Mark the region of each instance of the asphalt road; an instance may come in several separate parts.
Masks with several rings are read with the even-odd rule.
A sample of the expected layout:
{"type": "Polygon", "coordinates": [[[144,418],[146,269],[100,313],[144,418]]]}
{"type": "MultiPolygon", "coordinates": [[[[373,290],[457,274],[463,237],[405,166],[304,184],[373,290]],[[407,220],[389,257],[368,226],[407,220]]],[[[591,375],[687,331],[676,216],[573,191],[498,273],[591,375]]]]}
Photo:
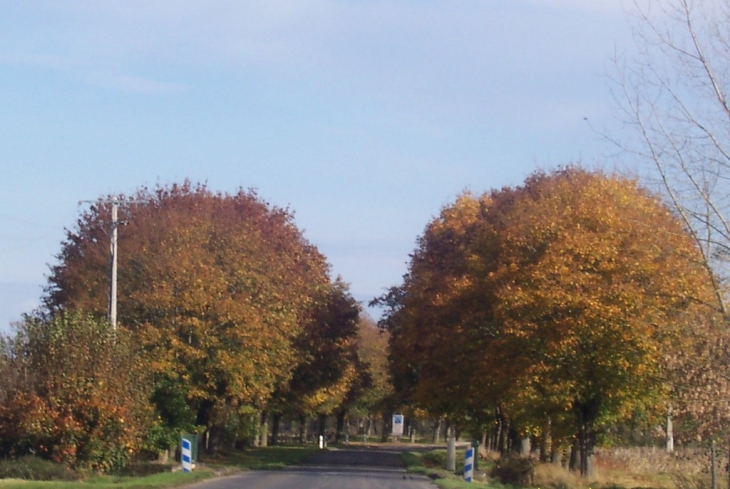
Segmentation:
{"type": "Polygon", "coordinates": [[[359,449],[324,450],[317,453],[300,465],[277,471],[255,471],[245,472],[188,486],[187,489],[232,489],[236,488],[257,489],[390,489],[431,489],[436,488],[427,477],[407,474],[400,461],[400,452],[396,449],[367,448],[359,449]]]}

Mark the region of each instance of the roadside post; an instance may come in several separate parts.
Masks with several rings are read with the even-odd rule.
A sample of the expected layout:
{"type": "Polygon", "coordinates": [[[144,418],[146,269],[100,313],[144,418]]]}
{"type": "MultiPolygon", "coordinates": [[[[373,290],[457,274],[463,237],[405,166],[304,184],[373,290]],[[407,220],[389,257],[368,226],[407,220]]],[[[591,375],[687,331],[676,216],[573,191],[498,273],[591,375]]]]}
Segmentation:
{"type": "Polygon", "coordinates": [[[466,450],[465,454],[464,471],[464,480],[467,482],[472,482],[473,480],[474,469],[475,451],[475,447],[471,447],[466,450]]]}
{"type": "Polygon", "coordinates": [[[447,471],[452,473],[456,472],[456,456],[455,435],[455,431],[453,427],[449,427],[447,430],[447,471]]]}
{"type": "Polygon", "coordinates": [[[191,440],[183,437],[181,440],[181,459],[183,472],[192,472],[193,467],[192,460],[192,444],[191,440]]]}

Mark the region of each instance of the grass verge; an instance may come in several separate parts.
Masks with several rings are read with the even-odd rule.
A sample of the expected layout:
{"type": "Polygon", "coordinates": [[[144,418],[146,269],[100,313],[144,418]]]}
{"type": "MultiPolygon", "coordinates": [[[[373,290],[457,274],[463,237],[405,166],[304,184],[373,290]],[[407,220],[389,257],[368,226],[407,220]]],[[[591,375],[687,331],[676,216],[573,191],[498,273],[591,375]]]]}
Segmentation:
{"type": "Polygon", "coordinates": [[[94,476],[84,481],[35,481],[11,479],[0,480],[0,488],[5,489],[68,489],[87,486],[96,489],[161,489],[178,487],[211,478],[216,476],[216,472],[208,468],[190,473],[179,472],[159,474],[143,477],[94,476]]]}
{"type": "Polygon", "coordinates": [[[204,463],[199,464],[199,468],[190,473],[176,472],[160,473],[141,477],[105,475],[92,476],[84,480],[68,481],[48,481],[9,479],[0,479],[0,489],[67,489],[81,487],[92,489],[163,489],[179,487],[215,477],[222,474],[245,470],[269,470],[281,468],[298,463],[318,449],[310,447],[268,447],[266,448],[253,448],[204,457],[204,463]]]}
{"type": "MultiPolygon", "coordinates": [[[[513,488],[496,483],[479,480],[479,475],[475,476],[475,480],[471,483],[465,482],[461,472],[452,473],[444,469],[446,465],[446,450],[434,450],[427,452],[403,452],[402,459],[408,472],[427,476],[434,481],[437,486],[443,489],[465,489],[470,488],[513,489],[513,488]]],[[[457,460],[463,460],[463,449],[461,452],[457,451],[457,460]]]]}

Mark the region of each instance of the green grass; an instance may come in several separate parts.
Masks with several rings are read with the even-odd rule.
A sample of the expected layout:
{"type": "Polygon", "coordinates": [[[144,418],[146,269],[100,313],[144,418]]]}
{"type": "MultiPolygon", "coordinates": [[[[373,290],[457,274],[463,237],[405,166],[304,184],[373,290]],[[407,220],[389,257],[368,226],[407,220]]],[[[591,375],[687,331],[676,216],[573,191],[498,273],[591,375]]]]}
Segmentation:
{"type": "MultiPolygon", "coordinates": [[[[432,450],[432,451],[420,453],[414,452],[403,452],[402,459],[407,468],[408,472],[424,475],[432,479],[437,486],[443,489],[476,488],[507,489],[513,489],[497,483],[491,482],[483,482],[476,480],[472,483],[468,483],[463,480],[463,474],[460,472],[452,473],[446,470],[446,450],[432,450]]],[[[457,460],[463,460],[463,450],[457,453],[457,460]]]]}
{"type": "Polygon", "coordinates": [[[252,448],[238,451],[223,453],[213,456],[203,456],[203,463],[199,464],[199,468],[191,473],[175,472],[169,472],[140,477],[104,475],[93,476],[81,481],[42,481],[11,479],[0,479],[0,489],[68,489],[78,487],[87,487],[91,489],[161,489],[179,487],[215,477],[221,473],[232,472],[243,470],[264,470],[277,469],[298,463],[318,449],[311,447],[268,447],[266,448],[252,448]]]}
{"type": "Polygon", "coordinates": [[[140,478],[132,477],[95,476],[85,481],[28,481],[12,479],[0,480],[0,488],[5,489],[69,489],[81,486],[97,489],[161,489],[178,487],[211,478],[216,475],[214,471],[205,469],[188,473],[181,472],[158,474],[140,478]]]}

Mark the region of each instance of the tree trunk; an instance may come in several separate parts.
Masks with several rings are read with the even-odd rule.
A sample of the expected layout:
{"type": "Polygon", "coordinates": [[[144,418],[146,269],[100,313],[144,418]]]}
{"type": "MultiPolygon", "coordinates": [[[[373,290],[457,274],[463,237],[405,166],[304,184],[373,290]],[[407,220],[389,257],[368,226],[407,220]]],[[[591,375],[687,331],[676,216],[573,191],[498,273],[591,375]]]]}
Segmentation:
{"type": "Polygon", "coordinates": [[[555,443],[552,443],[550,453],[550,462],[554,465],[561,466],[562,464],[563,452],[562,448],[558,447],[555,443]]]}
{"type": "Polygon", "coordinates": [[[570,471],[577,472],[580,470],[580,444],[578,439],[576,438],[571,446],[568,467],[570,471]]]}
{"type": "Polygon", "coordinates": [[[307,437],[307,417],[303,414],[299,414],[299,444],[305,444],[307,437]]]}
{"type": "Polygon", "coordinates": [[[217,426],[212,426],[208,428],[209,438],[208,436],[207,450],[206,450],[208,454],[215,454],[220,446],[222,438],[223,429],[217,426]]]}
{"type": "Polygon", "coordinates": [[[500,455],[508,454],[509,446],[509,442],[510,424],[509,419],[505,416],[501,416],[501,426],[499,444],[499,451],[500,455]]]}
{"type": "Polygon", "coordinates": [[[577,416],[578,426],[578,438],[580,450],[580,473],[582,477],[587,478],[595,476],[594,457],[594,451],[597,438],[595,428],[595,424],[598,414],[600,405],[600,401],[596,399],[592,399],[586,402],[574,402],[574,409],[577,416]]]}
{"type": "Polygon", "coordinates": [[[259,442],[258,447],[268,447],[268,411],[265,410],[261,412],[260,423],[258,428],[259,436],[259,442]]]}
{"type": "Polygon", "coordinates": [[[323,414],[319,414],[318,417],[318,436],[327,437],[326,428],[327,420],[327,416],[323,414]]]}
{"type": "Polygon", "coordinates": [[[543,463],[549,462],[547,461],[551,459],[552,450],[551,452],[551,422],[549,418],[548,418],[544,425],[540,438],[540,443],[539,447],[540,451],[540,461],[543,463]]]}
{"type": "Polygon", "coordinates": [[[496,422],[494,428],[493,441],[491,449],[495,452],[502,454],[501,450],[502,446],[501,447],[502,433],[503,429],[501,416],[497,415],[496,418],[496,422]]]}
{"type": "Polygon", "coordinates": [[[529,436],[525,436],[520,439],[520,456],[525,458],[530,456],[531,450],[531,440],[529,436]]]}
{"type": "Polygon", "coordinates": [[[442,420],[443,419],[439,418],[435,421],[433,431],[433,444],[438,444],[440,440],[440,433],[442,424],[442,420]]]}
{"type": "Polygon", "coordinates": [[[336,429],[335,442],[340,443],[344,436],[344,428],[346,412],[345,411],[341,411],[337,413],[336,420],[336,429]]]}
{"type": "Polygon", "coordinates": [[[666,453],[674,453],[674,441],[673,426],[672,411],[670,407],[667,412],[666,419],[666,453]]]}
{"type": "Polygon", "coordinates": [[[383,422],[383,426],[381,436],[381,442],[384,443],[388,441],[389,436],[392,429],[392,417],[387,414],[383,414],[382,418],[383,422]]]}
{"type": "Polygon", "coordinates": [[[281,417],[282,417],[280,413],[275,413],[272,417],[271,445],[278,445],[278,440],[280,428],[281,417]]]}

